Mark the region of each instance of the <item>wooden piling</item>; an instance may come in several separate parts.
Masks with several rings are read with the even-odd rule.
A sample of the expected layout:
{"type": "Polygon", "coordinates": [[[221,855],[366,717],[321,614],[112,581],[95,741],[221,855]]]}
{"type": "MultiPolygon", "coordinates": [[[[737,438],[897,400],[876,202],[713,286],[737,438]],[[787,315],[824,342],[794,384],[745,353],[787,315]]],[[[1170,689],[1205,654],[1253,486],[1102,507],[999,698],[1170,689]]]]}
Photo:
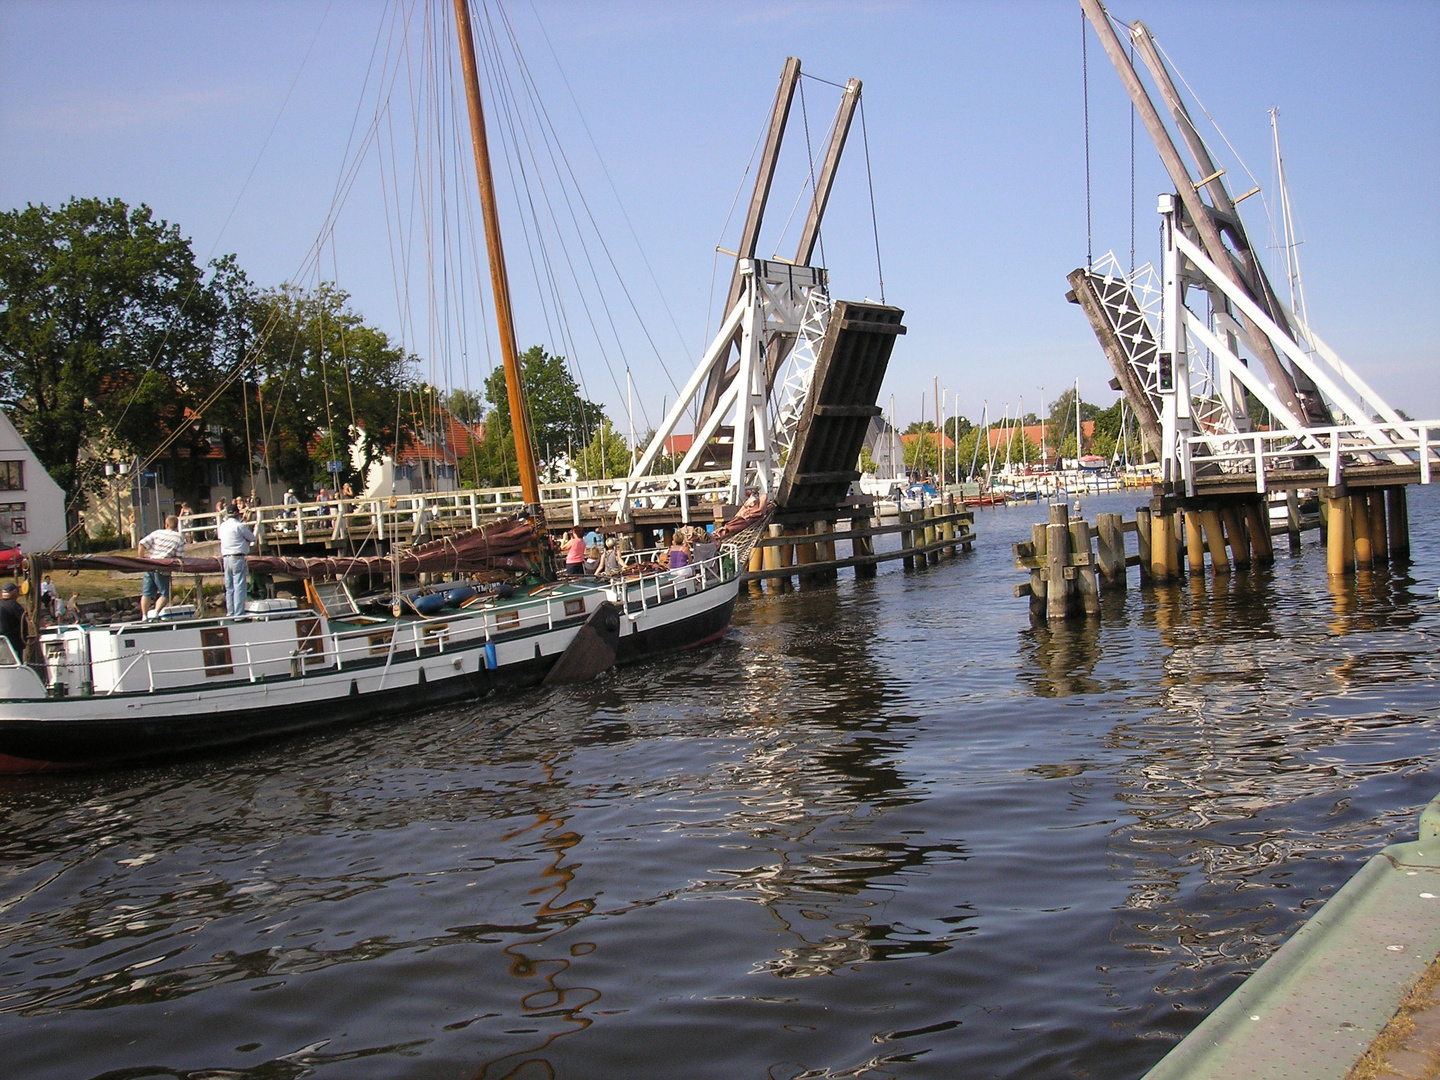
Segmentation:
{"type": "Polygon", "coordinates": [[[1236,570],[1247,569],[1250,564],[1250,554],[1249,543],[1234,507],[1225,507],[1219,514],[1225,532],[1226,542],[1229,547],[1232,564],[1236,570]]]}
{"type": "MultiPolygon", "coordinates": [[[[817,546],[813,543],[802,543],[794,546],[795,564],[800,568],[806,567],[824,557],[817,554],[817,546]]],[[[811,577],[802,568],[801,573],[802,579],[811,577]]]]}
{"type": "Polygon", "coordinates": [[[1386,522],[1385,499],[1383,489],[1374,489],[1366,493],[1370,524],[1370,532],[1372,544],[1372,557],[1375,562],[1388,563],[1390,558],[1386,522]]]}
{"type": "MultiPolygon", "coordinates": [[[[763,560],[762,569],[766,571],[778,570],[781,566],[781,547],[774,545],[768,545],[760,549],[763,553],[763,560]]],[[[772,524],[767,527],[768,536],[773,539],[777,539],[783,535],[783,526],[776,524],[772,524]]]]}
{"type": "Polygon", "coordinates": [[[1089,525],[1081,518],[1069,523],[1069,531],[1072,554],[1086,561],[1075,568],[1075,582],[1082,608],[1087,615],[1099,614],[1099,583],[1092,552],[1091,537],[1089,525]]]}
{"type": "Polygon", "coordinates": [[[1138,507],[1136,511],[1137,536],[1140,556],[1140,568],[1142,584],[1149,579],[1152,563],[1152,515],[1147,507],[1138,507]]]}
{"type": "MultiPolygon", "coordinates": [[[[1029,571],[1030,593],[1030,610],[1032,617],[1039,619],[1046,617],[1047,578],[1048,564],[1047,569],[1033,568],[1029,571]]],[[[1047,524],[1035,523],[1032,527],[1032,544],[1034,556],[1044,564],[1046,560],[1048,547],[1047,541],[1048,533],[1047,524]]]]}
{"type": "MultiPolygon", "coordinates": [[[[1290,489],[1285,492],[1287,513],[1286,518],[1286,529],[1289,547],[1292,552],[1297,552],[1301,549],[1302,536],[1298,494],[1294,489],[1290,489]]],[[[1322,523],[1325,518],[1322,513],[1322,523]]]]}
{"type": "Polygon", "coordinates": [[[1200,517],[1205,542],[1211,557],[1212,570],[1217,574],[1228,574],[1231,568],[1225,546],[1220,515],[1216,510],[1201,511],[1200,517]]]}
{"type": "MultiPolygon", "coordinates": [[[[900,543],[902,551],[909,552],[915,547],[913,530],[905,529],[900,532],[900,543]]],[[[915,512],[901,510],[898,516],[901,523],[908,524],[913,522],[915,512]]],[[[903,565],[905,569],[915,569],[915,560],[913,554],[905,554],[902,560],[903,565]]]]}
{"type": "MultiPolygon", "coordinates": [[[[873,535],[871,531],[877,524],[875,519],[867,514],[860,518],[852,519],[852,530],[857,528],[861,535],[852,540],[852,551],[855,556],[873,556],[875,552],[873,535]]],[[[877,573],[877,564],[873,562],[858,562],[855,566],[856,577],[873,578],[877,573]]]]}
{"type": "Polygon", "coordinates": [[[1126,586],[1126,563],[1124,545],[1124,536],[1121,515],[1113,513],[1105,513],[1097,516],[1097,555],[1101,588],[1123,590],[1126,586]]]}
{"type": "Polygon", "coordinates": [[[1188,569],[1192,575],[1202,575],[1204,570],[1204,554],[1205,548],[1199,512],[1186,509],[1184,513],[1184,527],[1188,569]]]}
{"type": "Polygon", "coordinates": [[[1046,603],[1047,617],[1052,620],[1064,620],[1068,611],[1068,591],[1065,571],[1068,560],[1069,542],[1068,506],[1064,504],[1050,506],[1050,520],[1047,526],[1046,547],[1046,603]]]}
{"type": "Polygon", "coordinates": [[[1356,569],[1369,569],[1373,564],[1373,550],[1371,540],[1369,507],[1365,492],[1349,495],[1349,515],[1354,536],[1354,561],[1356,569]]]}
{"type": "Polygon", "coordinates": [[[1243,508],[1244,519],[1250,539],[1253,555],[1258,564],[1267,565],[1274,562],[1274,553],[1267,506],[1263,500],[1256,500],[1246,503],[1243,508]]]}
{"type": "Polygon", "coordinates": [[[1396,486],[1386,489],[1387,531],[1391,558],[1398,560],[1408,560],[1410,556],[1410,547],[1408,523],[1407,489],[1403,486],[1396,486]]]}
{"type": "Polygon", "coordinates": [[[1353,567],[1354,559],[1353,545],[1347,546],[1346,539],[1350,531],[1347,522],[1349,507],[1348,499],[1343,495],[1331,495],[1324,498],[1327,520],[1327,572],[1331,577],[1342,576],[1353,567]]]}

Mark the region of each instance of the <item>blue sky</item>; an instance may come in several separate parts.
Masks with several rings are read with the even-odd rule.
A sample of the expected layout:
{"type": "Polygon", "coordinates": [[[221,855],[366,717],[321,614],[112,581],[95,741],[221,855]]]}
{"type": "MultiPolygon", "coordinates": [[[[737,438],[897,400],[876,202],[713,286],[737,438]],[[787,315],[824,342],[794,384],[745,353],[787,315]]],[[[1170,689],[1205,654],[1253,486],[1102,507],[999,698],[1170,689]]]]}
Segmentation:
{"type": "MultiPolygon", "coordinates": [[[[537,341],[575,358],[586,388],[624,426],[624,368],[632,370],[642,429],[688,374],[715,323],[729,265],[714,249],[736,245],[740,208],[725,226],[788,54],[801,57],[805,72],[836,83],[864,80],[865,140],[853,130],[824,231],[825,260],[838,298],[879,297],[875,231],[886,300],[904,308],[909,334],[898,342],[886,384],[902,423],[915,418],[936,377],[972,419],[1023,402],[1028,411],[1078,377],[1086,399],[1109,403],[1109,369],[1079,309],[1064,302],[1065,275],[1086,260],[1086,186],[1080,14],[1076,3],[567,3],[538,0],[510,5],[516,35],[630,298],[605,284],[616,326],[592,333],[576,299],[567,302],[568,337],[539,304],[512,192],[501,177],[522,348],[537,341]]],[[[59,202],[73,195],[119,196],[181,226],[201,259],[230,251],[262,286],[293,278],[324,224],[343,164],[374,44],[391,7],[382,2],[0,2],[0,206],[59,202]]],[[[1440,206],[1440,4],[1116,2],[1116,18],[1144,20],[1270,198],[1273,187],[1268,109],[1278,106],[1312,325],[1393,404],[1417,416],[1440,417],[1440,206]]],[[[453,296],[473,285],[475,271],[423,253],[423,238],[394,212],[397,172],[383,173],[371,152],[349,190],[319,272],[349,290],[358,309],[424,356],[423,374],[441,384],[479,386],[495,349],[461,300],[435,315],[419,298],[428,275],[451,266],[453,296]]],[[[1089,39],[1091,219],[1095,255],[1113,248],[1128,260],[1131,197],[1128,100],[1092,33],[1089,39]]],[[[760,250],[793,255],[795,226],[782,230],[806,172],[803,118],[798,99],[760,250]]],[[[1156,256],[1155,195],[1169,186],[1148,139],[1136,130],[1136,235],[1140,262],[1156,256]]],[[[811,148],[819,154],[838,98],[832,86],[805,80],[811,148]]],[[[1262,198],[1243,208],[1256,247],[1272,243],[1262,198]]],[[[382,145],[400,172],[416,141],[407,134],[382,145]]],[[[1214,132],[1237,193],[1254,186],[1214,132]]]]}

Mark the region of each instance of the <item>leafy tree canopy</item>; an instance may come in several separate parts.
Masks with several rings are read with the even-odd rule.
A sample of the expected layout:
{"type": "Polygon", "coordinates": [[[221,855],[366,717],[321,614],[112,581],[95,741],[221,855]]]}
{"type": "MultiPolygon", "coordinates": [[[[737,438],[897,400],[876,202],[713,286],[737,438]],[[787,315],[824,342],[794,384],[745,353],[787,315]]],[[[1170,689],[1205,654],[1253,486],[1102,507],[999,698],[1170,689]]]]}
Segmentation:
{"type": "MultiPolygon", "coordinates": [[[[584,399],[562,356],[551,356],[544,348],[536,344],[520,355],[521,377],[528,406],[537,456],[547,462],[567,453],[578,459],[597,427],[608,420],[601,405],[584,399]]],[[[466,482],[479,486],[508,485],[518,482],[514,439],[503,367],[497,366],[485,382],[485,396],[491,407],[486,419],[486,438],[474,461],[462,470],[466,482]]]]}
{"type": "Polygon", "coordinates": [[[255,333],[267,331],[248,384],[259,407],[251,422],[264,428],[253,432],[273,476],[295,486],[361,482],[366,469],[383,455],[401,449],[410,436],[411,425],[401,405],[413,387],[412,358],[348,306],[348,293],[332,284],[324,283],[312,291],[286,286],[259,294],[250,310],[255,333]],[[329,460],[340,460],[343,470],[332,479],[325,466],[329,460]],[[359,461],[351,462],[351,446],[359,461]]]}
{"type": "Polygon", "coordinates": [[[142,205],[132,209],[118,199],[75,198],[54,209],[42,204],[0,213],[0,394],[21,433],[55,480],[75,499],[103,483],[103,456],[81,460],[83,447],[110,445],[127,454],[152,452],[161,434],[186,427],[186,410],[209,392],[233,322],[233,304],[244,301],[245,281],[231,259],[220,260],[209,282],[195,261],[188,240],[142,205]]]}
{"type": "Polygon", "coordinates": [[[587,480],[623,477],[629,475],[631,464],[631,451],[624,438],[614,431],[610,421],[607,417],[596,426],[590,443],[578,453],[575,463],[580,479],[587,480]]]}

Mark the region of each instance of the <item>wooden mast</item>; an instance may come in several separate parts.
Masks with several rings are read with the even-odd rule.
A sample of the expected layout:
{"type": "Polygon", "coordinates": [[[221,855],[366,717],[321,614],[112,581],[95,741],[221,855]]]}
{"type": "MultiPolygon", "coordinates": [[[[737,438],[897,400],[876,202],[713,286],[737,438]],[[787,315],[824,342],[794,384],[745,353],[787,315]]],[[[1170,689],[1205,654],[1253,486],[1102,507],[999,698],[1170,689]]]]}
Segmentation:
{"type": "Polygon", "coordinates": [[[532,428],[524,397],[510,299],[510,292],[496,205],[484,114],[481,99],[469,11],[467,0],[454,0],[457,26],[473,145],[495,304],[497,325],[506,380],[508,402],[516,448],[519,476],[524,502],[538,508],[540,501],[532,428]]]}

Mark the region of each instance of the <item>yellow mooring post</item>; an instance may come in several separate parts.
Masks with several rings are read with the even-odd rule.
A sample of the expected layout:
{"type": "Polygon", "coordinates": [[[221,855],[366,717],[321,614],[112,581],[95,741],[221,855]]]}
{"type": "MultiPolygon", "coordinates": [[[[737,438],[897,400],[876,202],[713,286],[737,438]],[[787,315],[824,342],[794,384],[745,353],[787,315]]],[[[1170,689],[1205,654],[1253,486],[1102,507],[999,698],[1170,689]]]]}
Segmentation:
{"type": "Polygon", "coordinates": [[[1327,519],[1327,572],[1331,577],[1343,576],[1353,565],[1353,547],[1346,544],[1350,531],[1347,520],[1349,507],[1348,498],[1343,495],[1330,495],[1325,498],[1325,507],[1327,519]]]}
{"type": "Polygon", "coordinates": [[[1215,510],[1201,512],[1200,517],[1204,541],[1210,553],[1213,572],[1217,574],[1229,574],[1230,564],[1225,546],[1220,517],[1215,510]]]}
{"type": "Polygon", "coordinates": [[[1151,577],[1156,582],[1168,582],[1170,578],[1170,551],[1173,546],[1170,538],[1171,516],[1163,511],[1151,514],[1151,577]]]}
{"type": "Polygon", "coordinates": [[[1204,570],[1204,546],[1200,516],[1197,511],[1185,510],[1184,515],[1185,542],[1188,568],[1191,575],[1202,575],[1204,570]]]}
{"type": "Polygon", "coordinates": [[[1369,569],[1373,564],[1373,550],[1371,541],[1369,507],[1367,496],[1363,492],[1349,496],[1349,514],[1354,536],[1354,554],[1356,569],[1369,569]]]}

